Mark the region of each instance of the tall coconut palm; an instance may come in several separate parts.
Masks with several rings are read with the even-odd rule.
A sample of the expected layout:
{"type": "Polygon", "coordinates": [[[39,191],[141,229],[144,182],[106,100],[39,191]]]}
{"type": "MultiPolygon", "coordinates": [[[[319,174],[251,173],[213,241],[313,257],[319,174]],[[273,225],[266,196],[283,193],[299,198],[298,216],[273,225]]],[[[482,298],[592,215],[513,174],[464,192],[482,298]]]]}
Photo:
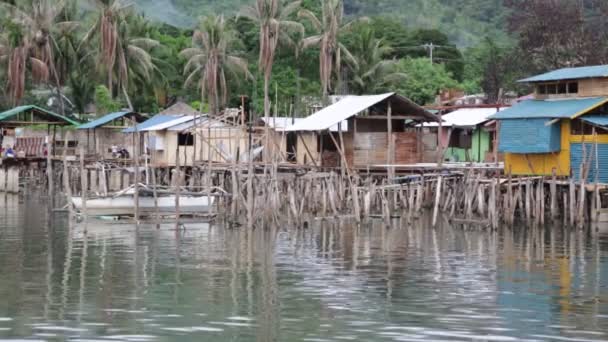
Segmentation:
{"type": "Polygon", "coordinates": [[[259,59],[259,66],[260,70],[264,75],[264,114],[267,121],[270,114],[269,85],[276,51],[280,41],[287,45],[294,45],[291,35],[295,33],[303,34],[305,28],[299,23],[289,19],[301,5],[301,1],[288,2],[281,0],[256,0],[254,5],[243,8],[240,13],[240,16],[248,18],[257,24],[260,30],[259,38],[260,42],[259,59]]]}
{"type": "Polygon", "coordinates": [[[194,31],[192,39],[192,47],[184,49],[180,54],[188,60],[183,72],[187,75],[185,87],[197,83],[200,89],[202,102],[207,98],[210,108],[211,114],[217,114],[220,107],[226,104],[228,92],[226,78],[227,71],[234,75],[243,74],[250,78],[252,77],[248,69],[246,60],[232,54],[232,49],[236,40],[234,33],[229,29],[223,16],[210,16],[202,18],[198,29],[194,31]]]}
{"type": "Polygon", "coordinates": [[[97,55],[99,65],[107,75],[106,79],[108,88],[113,96],[114,84],[122,92],[130,108],[133,108],[128,92],[129,80],[136,76],[148,79],[155,66],[149,52],[153,48],[159,46],[158,41],[148,38],[132,37],[129,27],[128,20],[132,3],[127,3],[123,0],[96,0],[99,15],[94,24],[84,37],[82,42],[91,42],[94,37],[98,38],[97,55]]]}
{"type": "Polygon", "coordinates": [[[13,27],[9,29],[9,41],[8,68],[9,80],[8,84],[10,96],[14,103],[18,103],[23,95],[25,84],[26,63],[28,59],[31,65],[32,77],[35,81],[47,81],[51,75],[59,91],[60,87],[59,76],[55,66],[54,51],[55,41],[54,37],[58,31],[67,31],[74,30],[77,26],[77,22],[67,21],[59,21],[59,16],[65,5],[63,1],[40,0],[34,0],[26,7],[11,4],[4,2],[0,2],[0,11],[13,27]]]}
{"type": "Polygon", "coordinates": [[[320,47],[320,69],[319,67],[321,85],[324,99],[327,99],[329,92],[332,88],[331,82],[334,71],[339,73],[340,71],[342,58],[355,67],[358,63],[351,53],[339,40],[340,34],[347,30],[349,30],[356,21],[367,20],[363,18],[343,24],[343,19],[344,13],[342,0],[322,0],[322,11],[320,20],[313,12],[304,9],[299,11],[298,15],[309,22],[316,34],[306,38],[302,41],[302,48],[320,47]]]}
{"type": "Polygon", "coordinates": [[[352,76],[349,81],[350,89],[358,94],[383,92],[391,85],[406,79],[407,75],[398,71],[398,61],[394,59],[385,59],[385,57],[391,54],[392,50],[382,39],[376,39],[374,30],[368,27],[364,27],[356,32],[355,39],[350,48],[358,63],[357,67],[352,70],[352,76]]]}

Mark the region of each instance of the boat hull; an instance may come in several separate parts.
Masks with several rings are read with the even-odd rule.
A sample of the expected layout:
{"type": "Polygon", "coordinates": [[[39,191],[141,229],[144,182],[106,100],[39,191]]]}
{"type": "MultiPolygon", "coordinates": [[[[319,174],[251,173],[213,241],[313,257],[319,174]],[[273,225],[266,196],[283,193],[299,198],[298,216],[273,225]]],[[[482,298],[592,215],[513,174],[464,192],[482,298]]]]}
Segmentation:
{"type": "MultiPolygon", "coordinates": [[[[96,216],[128,216],[134,214],[135,201],[133,196],[118,196],[120,197],[108,198],[89,199],[86,201],[87,215],[96,216]]],[[[148,197],[139,197],[139,212],[143,215],[156,213],[167,215],[176,213],[175,196],[164,196],[158,198],[158,207],[155,207],[154,198],[148,197]]],[[[180,214],[206,214],[210,212],[214,201],[214,197],[203,196],[199,197],[187,196],[180,196],[179,201],[180,214]]],[[[72,203],[75,209],[80,212],[83,210],[83,201],[81,197],[72,197],[72,203]]]]}

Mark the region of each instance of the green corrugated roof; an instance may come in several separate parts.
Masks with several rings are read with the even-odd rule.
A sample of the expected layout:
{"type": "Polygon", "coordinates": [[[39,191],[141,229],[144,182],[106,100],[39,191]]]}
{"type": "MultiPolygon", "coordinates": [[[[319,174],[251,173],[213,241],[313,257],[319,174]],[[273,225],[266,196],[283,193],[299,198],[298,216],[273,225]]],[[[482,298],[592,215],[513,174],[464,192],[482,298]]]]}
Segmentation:
{"type": "Polygon", "coordinates": [[[501,120],[508,119],[539,118],[573,118],[600,106],[608,101],[607,97],[595,97],[593,98],[582,98],[562,100],[529,100],[523,101],[488,118],[495,119],[501,120]]]}
{"type": "Polygon", "coordinates": [[[31,111],[35,111],[42,114],[51,116],[68,123],[72,125],[77,125],[80,123],[76,121],[67,117],[50,111],[34,105],[25,105],[23,106],[19,106],[1,113],[0,114],[0,122],[5,120],[21,113],[31,111]]]}
{"type": "Polygon", "coordinates": [[[556,70],[542,74],[520,80],[517,82],[542,82],[562,80],[567,80],[602,77],[608,77],[608,65],[600,65],[596,66],[577,67],[565,68],[556,70]]]}

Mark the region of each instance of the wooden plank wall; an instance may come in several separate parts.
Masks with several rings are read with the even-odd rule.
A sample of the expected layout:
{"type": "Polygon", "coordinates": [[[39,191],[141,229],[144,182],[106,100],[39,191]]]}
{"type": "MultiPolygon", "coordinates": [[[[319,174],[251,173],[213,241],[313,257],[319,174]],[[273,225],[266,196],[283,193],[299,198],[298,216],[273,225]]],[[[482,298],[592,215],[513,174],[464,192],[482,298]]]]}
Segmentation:
{"type": "Polygon", "coordinates": [[[587,79],[578,81],[579,85],[579,90],[578,95],[583,97],[588,96],[604,96],[608,95],[608,78],[596,78],[594,79],[587,79]]]}
{"type": "MultiPolygon", "coordinates": [[[[350,155],[348,148],[346,154],[349,164],[360,167],[371,165],[384,165],[387,163],[388,151],[388,132],[358,133],[355,136],[350,155]]],[[[391,134],[395,147],[395,164],[414,164],[421,161],[420,144],[418,133],[414,132],[396,132],[391,134]]],[[[345,145],[348,146],[346,137],[345,135],[345,145]]]]}

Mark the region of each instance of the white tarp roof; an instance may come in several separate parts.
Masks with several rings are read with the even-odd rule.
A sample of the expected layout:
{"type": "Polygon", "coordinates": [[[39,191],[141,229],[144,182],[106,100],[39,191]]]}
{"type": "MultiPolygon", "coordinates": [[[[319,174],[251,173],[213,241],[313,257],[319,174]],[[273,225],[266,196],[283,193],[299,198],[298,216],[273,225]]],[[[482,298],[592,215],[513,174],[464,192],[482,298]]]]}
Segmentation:
{"type": "Polygon", "coordinates": [[[142,129],[141,131],[158,131],[168,129],[175,126],[191,121],[192,121],[197,117],[195,116],[188,115],[184,116],[177,117],[173,120],[172,120],[155,125],[142,129]]]}
{"type": "Polygon", "coordinates": [[[396,93],[389,93],[385,94],[368,96],[349,96],[336,103],[329,106],[317,112],[297,123],[286,128],[285,131],[319,131],[326,130],[351,117],[356,115],[370,107],[394,95],[396,93]]]}
{"type": "MultiPolygon", "coordinates": [[[[278,117],[274,118],[269,118],[267,123],[270,128],[278,132],[283,131],[287,131],[286,128],[299,123],[307,118],[300,118],[278,117]]],[[[344,132],[348,131],[348,121],[342,121],[341,126],[342,131],[344,132]]],[[[338,124],[334,125],[329,130],[333,132],[338,132],[338,124]]],[[[266,123],[266,117],[261,119],[266,123]]]]}
{"type": "MultiPolygon", "coordinates": [[[[489,120],[488,117],[497,113],[497,108],[463,108],[442,116],[443,121],[442,126],[445,127],[468,127],[475,126],[489,120]]],[[[425,127],[438,127],[439,123],[434,122],[422,124],[425,127]]],[[[499,111],[506,109],[500,107],[499,111]]]]}

